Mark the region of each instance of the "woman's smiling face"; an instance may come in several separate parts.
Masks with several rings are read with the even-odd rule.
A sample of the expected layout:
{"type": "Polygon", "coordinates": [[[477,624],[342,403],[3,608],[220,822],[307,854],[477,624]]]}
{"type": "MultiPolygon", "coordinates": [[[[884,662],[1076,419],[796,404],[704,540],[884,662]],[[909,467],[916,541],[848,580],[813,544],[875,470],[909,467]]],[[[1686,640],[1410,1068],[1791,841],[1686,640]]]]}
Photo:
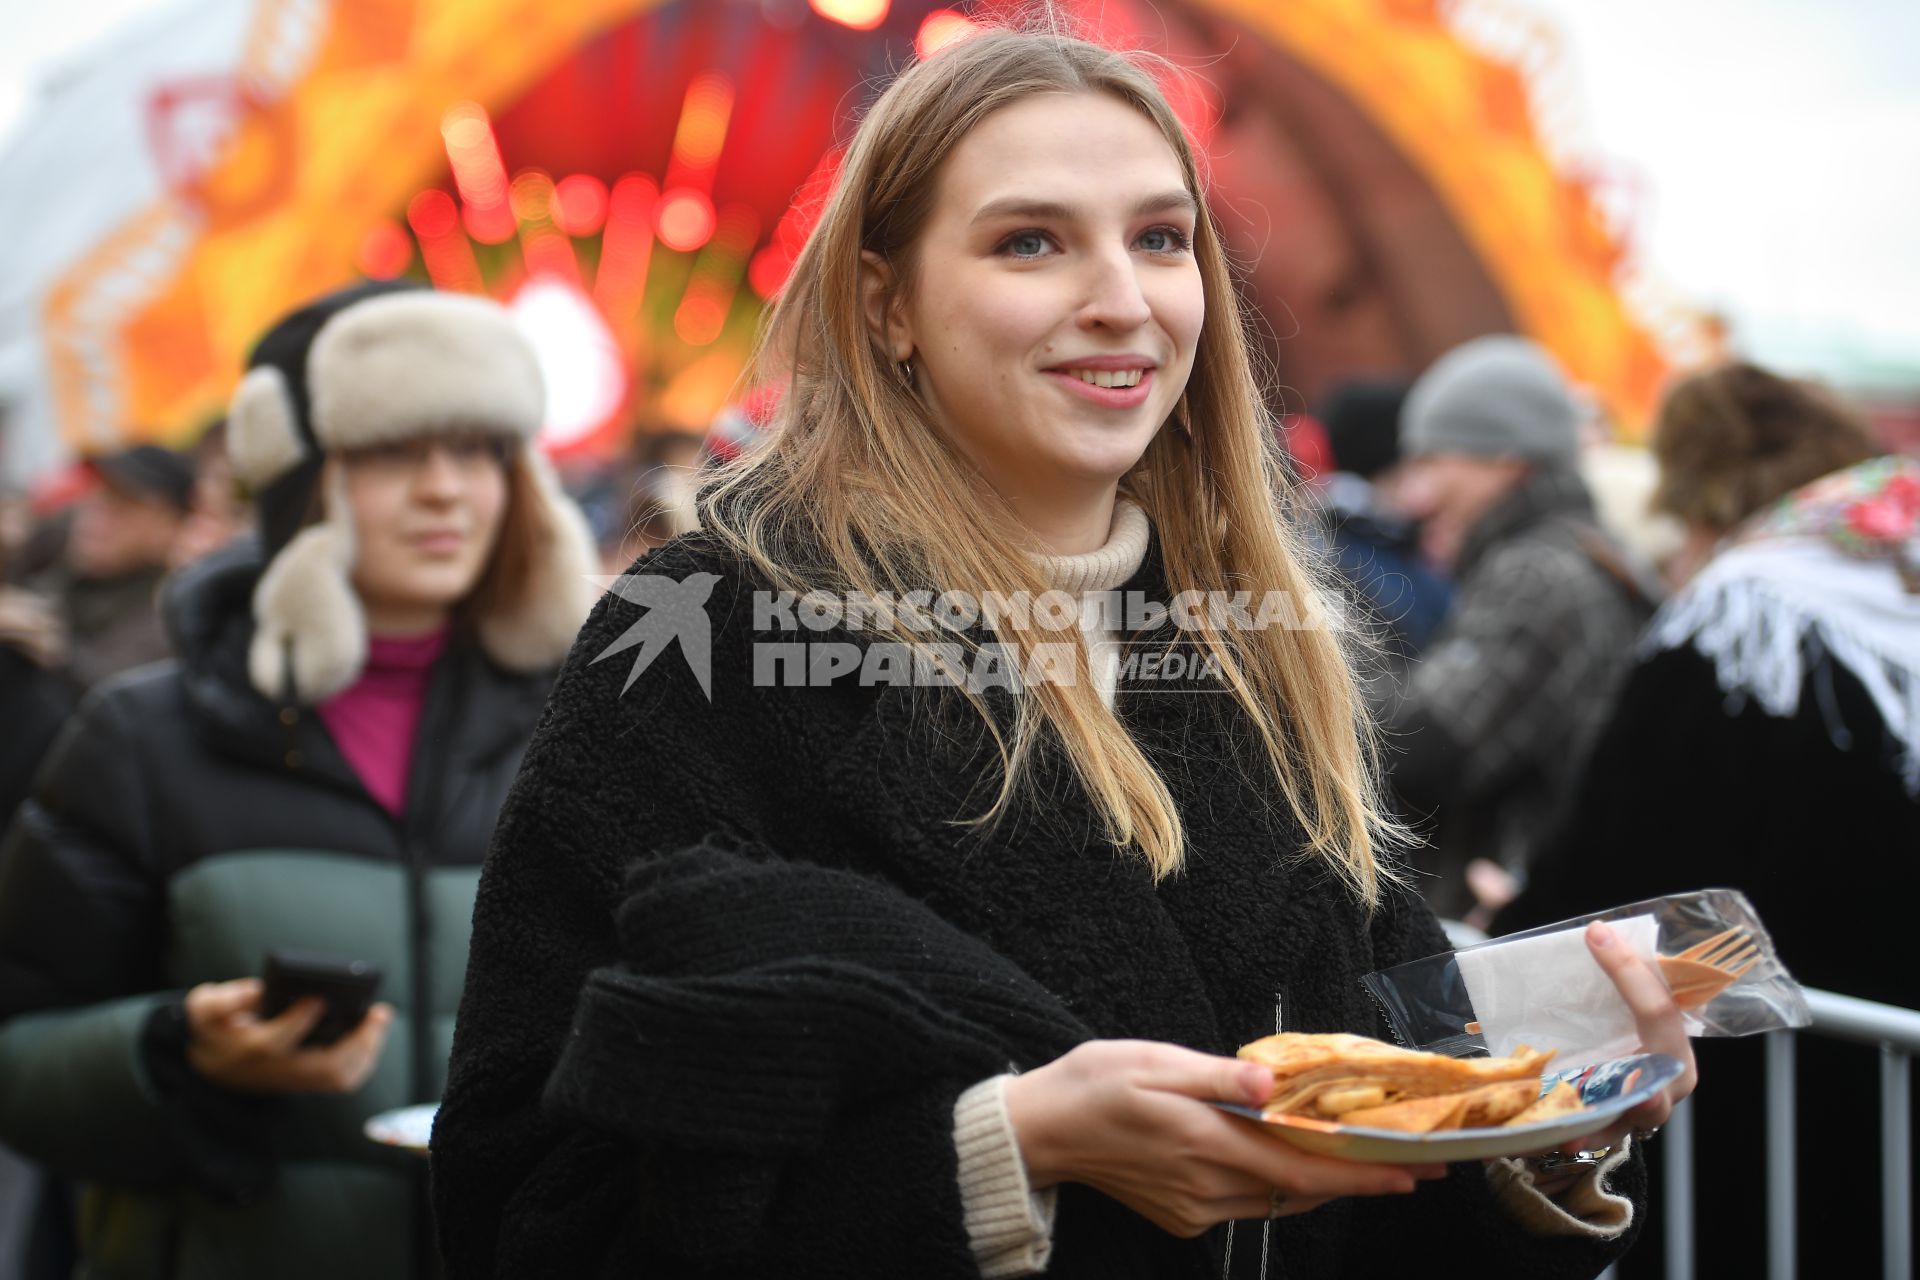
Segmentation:
{"type": "Polygon", "coordinates": [[[955,146],[938,171],[933,211],[913,248],[912,280],[884,326],[889,355],[912,358],[917,389],[943,428],[1002,494],[1017,504],[1112,484],[1135,465],[1180,398],[1190,372],[1205,310],[1203,283],[1191,246],[1198,212],[1178,159],[1151,119],[1116,97],[1091,93],[1032,96],[990,114],[955,146]]]}

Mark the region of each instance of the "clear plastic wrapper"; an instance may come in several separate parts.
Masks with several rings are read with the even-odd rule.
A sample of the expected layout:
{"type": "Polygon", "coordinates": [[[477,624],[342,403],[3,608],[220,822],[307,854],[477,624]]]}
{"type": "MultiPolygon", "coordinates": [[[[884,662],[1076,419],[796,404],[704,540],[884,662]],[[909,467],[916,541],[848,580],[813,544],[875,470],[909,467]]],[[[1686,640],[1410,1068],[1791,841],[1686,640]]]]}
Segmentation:
{"type": "Polygon", "coordinates": [[[1737,890],[1718,888],[1638,902],[1373,972],[1362,980],[1382,1006],[1397,1037],[1408,1047],[1455,1056],[1508,1055],[1520,1044],[1557,1051],[1554,1069],[1567,1070],[1633,1053],[1638,1041],[1631,1012],[1586,948],[1583,929],[1594,920],[1608,921],[1631,947],[1653,963],[1681,1005],[1689,1034],[1698,1037],[1743,1036],[1810,1023],[1802,990],[1778,959],[1771,939],[1748,900],[1737,890]]]}

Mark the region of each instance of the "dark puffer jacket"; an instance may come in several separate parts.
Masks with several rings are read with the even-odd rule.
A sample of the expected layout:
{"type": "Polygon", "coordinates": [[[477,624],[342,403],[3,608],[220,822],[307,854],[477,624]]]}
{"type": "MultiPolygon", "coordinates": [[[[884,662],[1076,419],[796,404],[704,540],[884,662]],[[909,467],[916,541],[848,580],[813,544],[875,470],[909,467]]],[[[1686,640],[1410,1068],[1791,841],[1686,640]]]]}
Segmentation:
{"type": "MultiPolygon", "coordinates": [[[[617,647],[624,635],[666,622],[609,595],[584,627],[506,807],[483,877],[447,1095],[434,1135],[434,1194],[444,1258],[454,1278],[554,1276],[977,1278],[963,1221],[952,1126],[957,1096],[991,1071],[952,1057],[943,1066],[887,1071],[910,1027],[875,1028],[872,1052],[847,1063],[859,1087],[827,1088],[803,1073],[757,1072],[701,1090],[656,1092],[663,1054],[707,1052],[722,1026],[695,1040],[635,1011],[643,993],[748,942],[737,913],[713,911],[677,926],[685,941],[672,957],[649,956],[654,929],[621,930],[640,909],[628,873],[720,834],[792,862],[854,873],[905,895],[1033,981],[1094,1036],[1152,1038],[1221,1054],[1275,1029],[1389,1035],[1359,979],[1370,970],[1447,948],[1437,922],[1415,898],[1392,892],[1371,917],[1321,864],[1303,856],[1301,830],[1232,727],[1230,700],[1198,688],[1121,682],[1115,707],[1177,797],[1191,842],[1187,870],[1156,886],[1143,861],[1107,844],[1079,787],[1047,753],[1017,809],[994,829],[957,824],[989,803],[972,714],[924,688],[757,686],[755,644],[822,638],[754,632],[752,586],[738,565],[696,537],[653,552],[639,571],[698,588],[711,580],[705,627],[683,626],[678,644],[617,647]],[[825,1130],[726,1181],[771,1190],[754,1204],[713,1191],[712,1150],[740,1115],[701,1102],[729,1089],[769,1106],[792,1093],[796,1110],[843,1099],[825,1130]],[[711,699],[688,666],[710,658],[711,699]]],[[[1344,1199],[1272,1224],[1269,1252],[1257,1224],[1244,1224],[1230,1272],[1300,1280],[1440,1274],[1457,1260],[1484,1280],[1561,1280],[1597,1274],[1627,1241],[1532,1237],[1505,1215],[1477,1161],[1406,1197],[1344,1199]]],[[[1223,1276],[1226,1231],[1180,1241],[1093,1189],[1062,1187],[1050,1276],[1095,1278],[1223,1276]]],[[[1154,550],[1127,588],[1165,599],[1154,550]]],[[[1617,1186],[1636,1196],[1644,1175],[1636,1153],[1617,1186]]],[[[866,955],[865,936],[848,930],[841,950],[866,955]]]]}
{"type": "Polygon", "coordinates": [[[458,638],[435,669],[419,731],[404,820],[397,821],[369,795],[316,716],[261,699],[244,675],[258,553],[246,543],[185,570],[168,594],[168,621],[180,660],[131,673],[96,690],[64,733],[0,850],[0,1140],[88,1185],[81,1226],[89,1277],[396,1277],[415,1273],[417,1171],[361,1133],[370,1114],[438,1097],[461,979],[478,866],[550,680],[507,675],[458,638]],[[385,969],[381,994],[399,1013],[375,1075],[351,1096],[263,1098],[219,1089],[186,1068],[179,997],[193,983],[259,974],[264,950],[291,946],[375,961],[385,969]]]}

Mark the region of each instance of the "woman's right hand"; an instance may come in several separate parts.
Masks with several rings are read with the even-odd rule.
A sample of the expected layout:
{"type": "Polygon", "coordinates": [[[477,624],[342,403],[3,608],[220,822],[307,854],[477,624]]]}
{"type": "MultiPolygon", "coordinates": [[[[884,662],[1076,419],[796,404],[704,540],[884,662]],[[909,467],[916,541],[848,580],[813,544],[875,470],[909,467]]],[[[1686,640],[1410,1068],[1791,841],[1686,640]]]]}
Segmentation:
{"type": "Polygon", "coordinates": [[[1298,1215],[1341,1196],[1403,1194],[1413,1191],[1418,1180],[1445,1177],[1445,1166],[1364,1164],[1310,1154],[1242,1119],[1206,1104],[1216,1101],[1260,1107],[1272,1088],[1272,1072],[1259,1065],[1151,1041],[1092,1041],[1006,1083],[1006,1106],[1035,1190],[1067,1180],[1093,1186],[1171,1233],[1191,1239],[1220,1222],[1268,1217],[1275,1190],[1284,1198],[1279,1212],[1298,1215]]]}
{"type": "Polygon", "coordinates": [[[203,1077],[233,1089],[265,1093],[348,1093],[360,1088],[377,1063],[393,1018],[392,1006],[375,1004],[358,1026],[333,1044],[309,1048],[298,1047],[324,1012],[324,1003],[315,997],[299,1000],[274,1018],[262,1020],[258,1015],[264,985],[257,979],[251,978],[199,985],[188,991],[185,1000],[189,1064],[203,1077]]]}

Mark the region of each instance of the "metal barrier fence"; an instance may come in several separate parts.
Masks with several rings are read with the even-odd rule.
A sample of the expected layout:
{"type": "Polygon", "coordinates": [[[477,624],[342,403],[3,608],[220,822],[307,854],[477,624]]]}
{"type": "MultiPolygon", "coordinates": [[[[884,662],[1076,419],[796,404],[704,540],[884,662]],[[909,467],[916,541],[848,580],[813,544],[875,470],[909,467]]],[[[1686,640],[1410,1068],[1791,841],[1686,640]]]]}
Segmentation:
{"type": "MultiPolygon", "coordinates": [[[[1920,1012],[1811,989],[1805,991],[1814,1022],[1809,1029],[1768,1033],[1766,1049],[1768,1280],[1792,1280],[1795,1274],[1796,1248],[1795,1184],[1795,1035],[1812,1034],[1877,1046],[1880,1051],[1882,1242],[1884,1280],[1911,1280],[1913,1259],[1913,1227],[1910,1215],[1911,1164],[1910,1061],[1920,1050],[1920,1012]]],[[[1677,1107],[1662,1135],[1663,1212],[1666,1224],[1666,1274],[1669,1280],[1694,1280],[1693,1139],[1690,1103],[1677,1107]]]]}

